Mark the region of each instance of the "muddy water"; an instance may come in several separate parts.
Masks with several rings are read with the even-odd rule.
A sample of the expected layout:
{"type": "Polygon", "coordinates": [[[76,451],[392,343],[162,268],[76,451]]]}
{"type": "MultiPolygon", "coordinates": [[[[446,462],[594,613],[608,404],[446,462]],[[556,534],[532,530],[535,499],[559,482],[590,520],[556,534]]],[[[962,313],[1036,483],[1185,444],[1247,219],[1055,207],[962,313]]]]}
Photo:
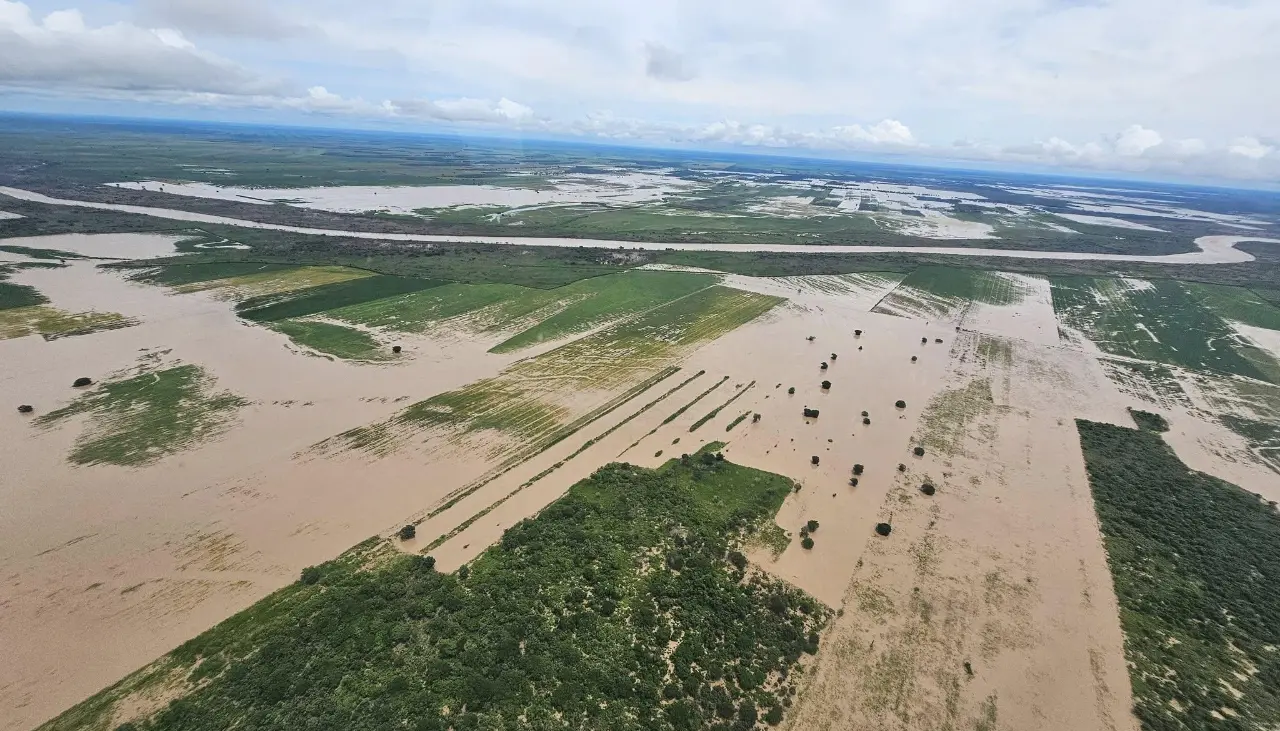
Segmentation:
{"type": "Polygon", "coordinates": [[[176,254],[174,244],[188,237],[165,234],[133,233],[113,233],[109,234],[69,234],[7,238],[0,240],[6,245],[50,249],[83,255],[88,257],[104,259],[148,259],[176,254]]]}
{"type": "Polygon", "coordinates": [[[517,357],[486,354],[488,344],[459,339],[404,339],[405,359],[386,366],[353,365],[294,353],[284,336],[237,321],[229,305],[205,294],[169,295],[162,288],[135,284],[85,261],[60,269],[22,270],[11,281],[36,286],[61,309],[114,311],[141,320],[136,327],[46,342],[36,336],[0,341],[0,464],[0,643],[9,661],[0,666],[0,729],[27,729],[295,578],[300,567],[326,560],[486,469],[478,457],[426,464],[421,458],[390,458],[370,465],[358,460],[293,460],[294,453],[345,429],[385,418],[407,403],[495,374],[517,357]],[[144,468],[73,467],[64,460],[82,425],[74,422],[49,431],[38,430],[12,407],[29,402],[42,414],[69,403],[77,394],[69,385],[80,375],[99,380],[133,367],[148,354],[165,364],[197,363],[215,377],[217,385],[253,402],[239,413],[239,425],[220,438],[144,468]]]}
{"type": "Polygon", "coordinates": [[[1150,256],[1070,252],[1005,250],[968,247],[896,247],[837,245],[727,244],[650,243],[568,238],[446,236],[416,234],[392,234],[330,230],[262,223],[172,209],[111,204],[51,198],[37,193],[14,188],[0,187],[0,194],[35,202],[133,213],[174,220],[239,226],[249,228],[285,231],[313,235],[398,241],[453,243],[490,243],[531,246],[582,247],[618,249],[762,252],[808,253],[909,253],[999,257],[1025,259],[1082,260],[1201,264],[1234,263],[1252,261],[1255,257],[1235,248],[1235,244],[1245,241],[1280,243],[1280,239],[1251,236],[1206,236],[1196,239],[1199,252],[1172,255],[1150,256]]]}

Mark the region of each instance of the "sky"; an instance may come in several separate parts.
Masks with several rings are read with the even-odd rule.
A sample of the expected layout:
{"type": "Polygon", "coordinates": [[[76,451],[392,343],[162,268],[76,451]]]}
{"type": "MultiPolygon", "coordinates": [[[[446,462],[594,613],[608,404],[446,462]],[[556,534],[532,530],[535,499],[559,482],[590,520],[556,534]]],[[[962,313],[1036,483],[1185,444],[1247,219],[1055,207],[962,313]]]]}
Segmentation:
{"type": "Polygon", "coordinates": [[[915,160],[1272,184],[1280,178],[1280,0],[642,0],[376,0],[0,0],[0,109],[316,124],[429,131],[442,129],[639,144],[833,156],[900,156],[915,160]]]}

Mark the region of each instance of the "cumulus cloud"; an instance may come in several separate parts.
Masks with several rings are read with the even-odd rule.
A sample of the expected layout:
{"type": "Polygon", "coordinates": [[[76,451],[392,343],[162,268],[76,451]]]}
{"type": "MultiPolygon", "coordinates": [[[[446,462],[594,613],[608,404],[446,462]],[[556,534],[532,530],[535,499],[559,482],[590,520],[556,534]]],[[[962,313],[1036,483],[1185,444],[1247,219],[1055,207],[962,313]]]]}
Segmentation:
{"type": "Polygon", "coordinates": [[[55,11],[38,20],[27,5],[9,0],[0,0],[0,86],[52,89],[88,89],[141,92],[164,91],[199,91],[226,94],[254,94],[282,92],[282,85],[231,62],[197,48],[177,30],[144,28],[121,22],[97,27],[88,26],[78,9],[55,11]]]}

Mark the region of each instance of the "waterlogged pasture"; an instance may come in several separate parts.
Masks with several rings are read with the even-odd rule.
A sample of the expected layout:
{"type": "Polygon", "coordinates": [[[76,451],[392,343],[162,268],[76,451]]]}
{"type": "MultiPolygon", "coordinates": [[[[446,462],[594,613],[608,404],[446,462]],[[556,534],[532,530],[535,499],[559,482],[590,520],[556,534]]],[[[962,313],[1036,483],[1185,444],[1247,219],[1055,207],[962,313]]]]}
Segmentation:
{"type": "Polygon", "coordinates": [[[143,466],[188,449],[216,436],[230,427],[238,410],[246,404],[245,400],[231,393],[217,390],[214,380],[196,365],[181,365],[109,381],[95,387],[67,406],[39,417],[35,424],[47,428],[56,427],[76,416],[89,417],[67,459],[80,465],[109,464],[123,466],[143,466]]]}
{"type": "Polygon", "coordinates": [[[1024,297],[1023,287],[1017,278],[996,272],[946,267],[925,266],[916,268],[873,308],[873,312],[937,321],[956,320],[974,302],[1000,306],[1018,304],[1024,297]]]}
{"type": "Polygon", "coordinates": [[[1176,280],[1140,280],[1076,277],[1051,277],[1054,309],[1063,325],[1081,333],[1108,354],[1180,366],[1188,369],[1213,371],[1280,383],[1280,365],[1268,354],[1240,338],[1219,311],[1252,312],[1254,317],[1260,310],[1247,299],[1226,295],[1220,290],[1196,290],[1176,280]]]}

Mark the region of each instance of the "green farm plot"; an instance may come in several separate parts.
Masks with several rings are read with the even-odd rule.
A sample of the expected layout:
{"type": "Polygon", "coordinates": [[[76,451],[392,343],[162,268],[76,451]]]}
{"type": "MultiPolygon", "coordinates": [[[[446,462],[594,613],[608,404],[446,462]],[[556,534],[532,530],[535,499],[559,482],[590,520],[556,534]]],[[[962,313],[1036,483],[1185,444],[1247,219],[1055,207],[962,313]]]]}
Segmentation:
{"type": "Polygon", "coordinates": [[[74,416],[89,416],[88,425],[77,440],[68,458],[72,463],[81,465],[108,464],[127,466],[142,466],[190,448],[225,431],[246,401],[228,392],[216,392],[212,378],[195,365],[182,365],[125,379],[105,382],[67,406],[44,415],[35,421],[38,426],[53,427],[74,416]]]}
{"type": "Polygon", "coordinates": [[[1209,307],[1181,282],[1170,280],[1141,281],[1097,278],[1052,277],[1053,305],[1061,323],[1082,333],[1109,354],[1179,366],[1193,370],[1215,371],[1274,382],[1280,381],[1280,365],[1267,353],[1241,340],[1223,317],[1209,307]]]}
{"type": "Polygon", "coordinates": [[[433,288],[445,283],[440,281],[383,275],[375,275],[333,282],[316,286],[248,298],[237,305],[237,315],[256,322],[269,322],[318,314],[343,307],[433,288]]]}
{"type": "Polygon", "coordinates": [[[623,464],[606,465],[544,510],[513,527],[467,567],[449,575],[435,571],[432,558],[402,554],[374,538],[332,561],[303,571],[302,579],[253,605],[41,727],[43,731],[89,731],[127,721],[137,731],[196,731],[235,728],[304,728],[313,726],[354,731],[403,727],[422,730],[575,728],[670,731],[713,727],[724,718],[750,729],[760,719],[781,720],[804,679],[801,657],[820,652],[820,632],[832,614],[826,606],[789,585],[749,569],[739,550],[757,527],[769,524],[793,486],[790,479],[713,459],[698,459],[650,470],[623,464]],[[166,686],[175,698],[166,707],[137,718],[138,698],[166,686]]]}
{"type": "Polygon", "coordinates": [[[1256,292],[1246,288],[1188,282],[1183,284],[1190,293],[1215,314],[1226,320],[1239,322],[1251,326],[1276,330],[1280,330],[1280,306],[1259,296],[1256,292]]]}
{"type": "Polygon", "coordinates": [[[610,394],[633,386],[669,367],[687,349],[720,336],[766,312],[782,300],[714,285],[637,316],[513,365],[500,375],[412,405],[386,422],[352,430],[318,445],[323,449],[357,448],[382,454],[397,447],[406,436],[424,430],[443,430],[456,440],[480,432],[503,436],[492,447],[498,453],[508,452],[518,444],[528,449],[554,437],[577,415],[590,408],[591,395],[604,402],[610,394]]]}
{"type": "Polygon", "coordinates": [[[950,320],[956,317],[973,302],[995,305],[1012,305],[1022,301],[1025,295],[1016,279],[995,272],[948,267],[926,266],[917,268],[901,281],[898,287],[887,295],[872,310],[876,312],[932,320],[950,320]]]}
{"type": "Polygon", "coordinates": [[[1156,433],[1078,420],[1082,448],[1119,605],[1136,713],[1144,729],[1155,731],[1169,729],[1272,728],[1280,724],[1280,655],[1280,601],[1280,513],[1257,497],[1223,481],[1188,469],[1156,433]]]}
{"type": "Polygon", "coordinates": [[[5,281],[19,266],[10,264],[0,264],[0,311],[18,308],[26,308],[46,304],[49,300],[34,287],[5,281]]]}
{"type": "Polygon", "coordinates": [[[581,280],[559,288],[547,290],[496,284],[486,285],[451,284],[398,297],[376,300],[334,310],[326,315],[359,324],[408,332],[421,332],[442,326],[478,333],[516,333],[491,349],[497,353],[517,351],[543,342],[553,341],[632,316],[713,285],[716,279],[708,275],[679,272],[627,272],[581,280]]]}
{"type": "Polygon", "coordinates": [[[377,340],[367,333],[338,324],[298,319],[289,319],[267,324],[270,328],[288,336],[294,343],[320,353],[343,359],[371,361],[386,360],[392,356],[377,340]]]}

